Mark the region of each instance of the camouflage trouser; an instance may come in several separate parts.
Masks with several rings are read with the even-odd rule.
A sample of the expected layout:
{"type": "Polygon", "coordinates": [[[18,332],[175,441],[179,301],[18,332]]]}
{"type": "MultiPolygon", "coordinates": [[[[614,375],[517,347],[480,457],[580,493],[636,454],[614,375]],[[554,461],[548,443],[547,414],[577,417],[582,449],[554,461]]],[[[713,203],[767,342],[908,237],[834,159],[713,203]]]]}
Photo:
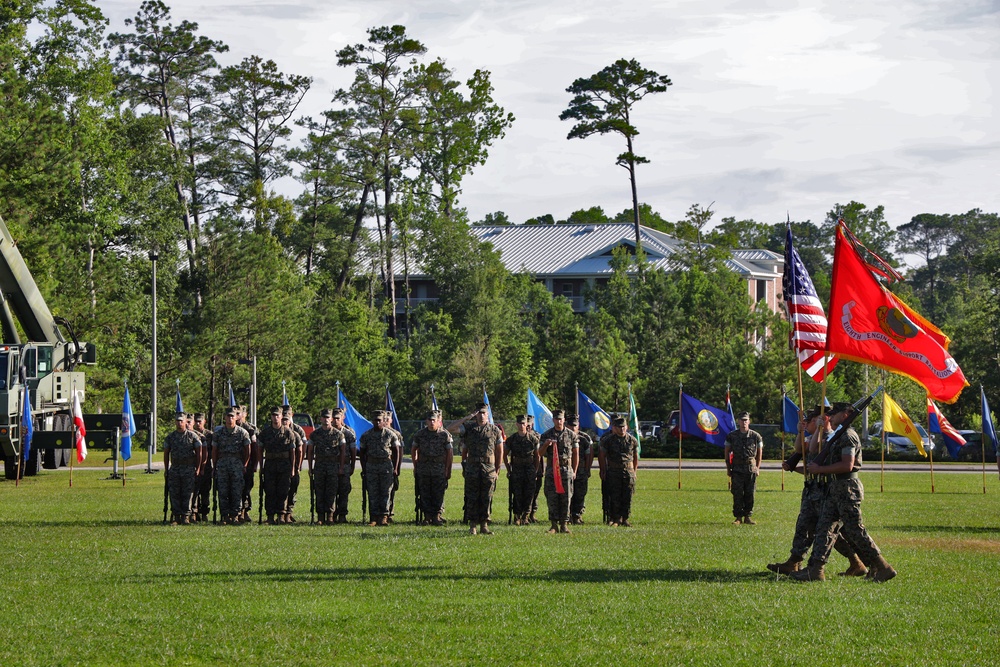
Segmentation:
{"type": "Polygon", "coordinates": [[[828,485],[826,499],[817,525],[812,554],[809,561],[809,565],[826,564],[837,540],[838,533],[844,536],[857,553],[862,562],[867,565],[875,562],[880,555],[880,551],[868,534],[863,524],[860,508],[864,495],[863,485],[859,479],[832,480],[828,485]]]}
{"type": "Polygon", "coordinates": [[[513,501],[512,511],[516,518],[523,517],[530,511],[533,497],[536,489],[535,472],[534,466],[526,467],[520,467],[516,465],[512,465],[509,484],[512,491],[513,501]]]}
{"type": "Polygon", "coordinates": [[[289,459],[264,459],[263,480],[265,499],[265,514],[270,518],[283,513],[290,483],[291,465],[289,459]]]}
{"type": "Polygon", "coordinates": [[[206,516],[211,510],[211,495],[213,476],[213,471],[210,465],[197,477],[195,493],[196,503],[196,510],[199,515],[206,516]]]}
{"type": "Polygon", "coordinates": [[[574,481],[570,512],[572,518],[576,519],[583,516],[585,509],[585,501],[589,486],[590,472],[588,469],[585,473],[579,473],[574,481]]]}
{"type": "Polygon", "coordinates": [[[351,474],[343,474],[339,476],[338,485],[338,491],[336,501],[336,515],[345,519],[348,513],[349,496],[352,489],[351,474]]]}
{"type": "Polygon", "coordinates": [[[414,476],[420,500],[420,508],[425,518],[432,520],[443,514],[445,492],[450,481],[442,474],[432,474],[419,472],[414,476]]]}
{"type": "Polygon", "coordinates": [[[255,474],[256,470],[251,466],[247,468],[244,474],[244,483],[241,504],[243,510],[249,515],[252,509],[252,491],[254,487],[255,474]]]}
{"type": "Polygon", "coordinates": [[[754,505],[754,495],[757,476],[756,472],[733,470],[731,476],[731,490],[733,498],[733,517],[740,518],[752,516],[754,505]]]}
{"type": "Polygon", "coordinates": [[[540,469],[536,471],[534,478],[535,479],[535,483],[531,498],[530,512],[537,512],[538,508],[538,498],[542,489],[544,486],[544,482],[546,467],[543,463],[540,469]]]}
{"type": "Polygon", "coordinates": [[[573,493],[573,477],[572,470],[568,467],[560,467],[559,472],[565,494],[556,494],[555,481],[550,469],[544,478],[544,487],[548,510],[549,522],[565,522],[570,520],[570,506],[573,493]]]}
{"type": "Polygon", "coordinates": [[[612,522],[620,522],[629,519],[631,511],[631,503],[635,488],[635,474],[631,467],[619,469],[607,469],[603,485],[607,491],[602,490],[607,499],[608,507],[608,519],[612,522]]]}
{"type": "Polygon", "coordinates": [[[389,504],[394,484],[394,470],[392,462],[388,461],[378,463],[369,461],[364,472],[368,495],[369,513],[371,520],[376,520],[388,515],[389,504]]]}
{"type": "Polygon", "coordinates": [[[192,510],[191,503],[196,483],[195,466],[187,465],[176,465],[169,468],[169,475],[168,484],[172,513],[179,518],[189,516],[192,510]]]}
{"type": "Polygon", "coordinates": [[[320,461],[315,464],[313,472],[311,483],[315,488],[315,503],[317,513],[321,520],[325,520],[327,514],[332,513],[337,498],[340,475],[339,471],[340,465],[338,461],[320,461]]]}
{"type": "Polygon", "coordinates": [[[297,500],[297,494],[301,478],[300,471],[291,470],[292,476],[291,474],[285,505],[285,511],[291,515],[297,500]]]}
{"type": "Polygon", "coordinates": [[[466,470],[463,474],[464,478],[465,518],[466,522],[479,524],[488,521],[491,503],[497,475],[495,471],[490,473],[485,472],[480,465],[468,465],[466,470]]]}
{"type": "Polygon", "coordinates": [[[244,477],[244,468],[240,460],[234,457],[227,457],[218,459],[216,469],[216,480],[218,492],[220,511],[223,518],[236,516],[240,512],[244,477]]]}
{"type": "MultiPolygon", "coordinates": [[[[792,560],[802,560],[815,539],[815,530],[821,514],[824,501],[826,497],[826,485],[815,481],[807,481],[804,487],[800,504],[800,510],[796,523],[791,552],[792,560]]],[[[836,550],[849,559],[854,555],[854,550],[842,533],[837,538],[835,544],[836,550]]]]}

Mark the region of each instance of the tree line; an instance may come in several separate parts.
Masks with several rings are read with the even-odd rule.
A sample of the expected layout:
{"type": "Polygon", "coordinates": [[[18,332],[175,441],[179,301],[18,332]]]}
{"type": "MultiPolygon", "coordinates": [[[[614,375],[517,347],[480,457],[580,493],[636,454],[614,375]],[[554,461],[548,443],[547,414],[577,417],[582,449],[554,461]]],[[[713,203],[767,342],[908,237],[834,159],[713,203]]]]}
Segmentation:
{"type": "MultiPolygon", "coordinates": [[[[512,224],[501,210],[472,222],[460,201],[463,178],[484,163],[515,119],[494,97],[488,70],[458,74],[401,25],[376,27],[336,52],[332,65],[352,72],[351,85],[329,92],[329,108],[314,118],[298,111],[313,82],[257,55],[223,66],[227,45],[201,34],[197,23],[174,19],[164,2],[148,0],[116,31],[89,0],[16,0],[0,8],[0,211],[53,312],[73,322],[79,336],[96,344],[100,363],[89,375],[88,410],[118,411],[124,379],[130,382],[136,410],[148,410],[151,360],[151,252],[157,255],[160,412],[166,414],[178,378],[186,405],[218,409],[228,397],[228,382],[246,400],[250,369],[238,361],[257,357],[260,404],[278,403],[284,385],[295,409],[313,412],[336,403],[335,382],[362,412],[382,407],[387,383],[402,417],[416,417],[429,406],[431,384],[446,415],[466,414],[486,387],[497,414],[521,413],[529,386],[552,407],[572,406],[576,384],[606,410],[626,410],[630,382],[643,419],[663,419],[676,406],[678,389],[720,405],[728,385],[735,408],[750,410],[756,421],[776,421],[783,386],[794,394],[796,371],[783,318],[753,304],[744,282],[724,265],[731,248],[763,248],[782,253],[786,222],[765,223],[727,217],[715,224],[711,208],[694,204],[681,220],[669,221],[637,199],[620,214],[608,216],[598,207],[580,209],[564,221],[543,214],[519,224],[637,222],[685,240],[677,271],[654,270],[638,255],[616,254],[610,279],[586,295],[594,308],[581,315],[529,276],[509,272],[494,249],[469,232],[469,223],[512,224]],[[398,319],[396,301],[406,297],[408,273],[420,265],[441,289],[438,303],[418,305],[398,319]],[[294,199],[275,192],[275,183],[292,176],[302,187],[294,199]]],[[[970,379],[1000,390],[997,349],[1000,223],[994,213],[924,214],[893,230],[881,208],[854,202],[835,205],[822,223],[790,221],[797,245],[824,301],[828,297],[834,223],[841,216],[871,249],[889,260],[918,255],[921,262],[901,287],[905,299],[952,335],[954,355],[970,379]]],[[[570,132],[570,139],[606,130],[626,136],[629,149],[619,157],[635,194],[634,127],[602,121],[583,97],[605,79],[574,81],[565,118],[592,124],[570,132]]],[[[634,85],[626,106],[671,84],[668,78],[621,60],[616,71],[634,85]]],[[[826,388],[831,400],[859,397],[867,381],[861,365],[842,363],[826,388]]],[[[919,387],[894,378],[891,391],[918,420],[923,404],[919,387]]],[[[976,392],[966,391],[950,419],[970,426],[979,407],[976,392]]],[[[819,399],[819,386],[807,380],[807,403],[819,399]]]]}

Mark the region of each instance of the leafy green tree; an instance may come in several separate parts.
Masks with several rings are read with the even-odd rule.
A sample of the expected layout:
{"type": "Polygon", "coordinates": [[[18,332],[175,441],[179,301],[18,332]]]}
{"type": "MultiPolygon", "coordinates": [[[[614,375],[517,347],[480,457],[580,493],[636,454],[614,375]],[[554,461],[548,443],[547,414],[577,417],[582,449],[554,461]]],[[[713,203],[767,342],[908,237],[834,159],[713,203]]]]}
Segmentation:
{"type": "Polygon", "coordinates": [[[846,225],[869,251],[877,255],[893,266],[897,265],[892,253],[897,233],[890,226],[884,215],[884,206],[880,205],[870,210],[866,205],[852,200],[846,205],[836,204],[832,210],[827,213],[823,226],[824,230],[831,239],[835,237],[835,231],[838,220],[843,219],[846,225]]]}
{"type": "Polygon", "coordinates": [[[607,224],[609,220],[600,206],[595,206],[588,209],[583,209],[572,212],[566,222],[568,224],[579,224],[594,225],[607,224]]]}
{"type": "Polygon", "coordinates": [[[632,194],[636,247],[640,246],[640,216],[635,173],[636,165],[650,162],[647,158],[637,155],[633,148],[633,140],[639,133],[632,119],[634,105],[648,95],[665,92],[672,83],[668,77],[643,67],[635,60],[620,59],[590,77],[576,79],[567,90],[573,97],[568,107],[560,115],[560,120],[573,120],[575,124],[566,138],[585,138],[595,134],[617,133],[625,138],[627,150],[618,156],[616,164],[628,170],[632,194]]]}

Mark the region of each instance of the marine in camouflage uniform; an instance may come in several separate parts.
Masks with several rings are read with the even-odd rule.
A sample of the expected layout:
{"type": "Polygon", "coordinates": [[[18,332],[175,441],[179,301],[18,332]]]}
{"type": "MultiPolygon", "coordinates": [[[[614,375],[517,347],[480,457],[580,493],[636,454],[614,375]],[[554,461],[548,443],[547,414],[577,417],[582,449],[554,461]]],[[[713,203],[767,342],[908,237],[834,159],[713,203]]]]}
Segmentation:
{"type": "Polygon", "coordinates": [[[250,456],[251,445],[249,435],[244,429],[236,424],[236,410],[231,408],[226,411],[223,425],[216,428],[213,434],[213,464],[215,471],[220,510],[223,524],[240,523],[243,480],[246,466],[250,456]]]}
{"type": "Polygon", "coordinates": [[[424,523],[439,526],[443,524],[444,498],[452,472],[453,452],[453,442],[452,435],[442,427],[441,412],[437,410],[432,410],[426,414],[425,426],[414,434],[411,445],[411,456],[414,467],[414,478],[420,503],[420,510],[424,518],[424,523]]]}
{"type": "MultiPolygon", "coordinates": [[[[854,429],[848,427],[843,436],[834,446],[833,457],[839,450],[840,459],[828,465],[820,465],[816,460],[808,464],[806,470],[810,474],[831,476],[827,488],[827,495],[816,530],[808,567],[792,574],[793,578],[802,581],[824,580],[825,565],[837,539],[838,533],[842,532],[856,551],[862,562],[869,568],[868,577],[877,582],[889,581],[897,572],[887,563],[864,527],[860,507],[864,494],[863,486],[858,476],[862,463],[861,441],[854,429]]],[[[848,403],[835,403],[824,419],[824,433],[829,437],[835,429],[851,416],[854,407],[848,403]]]]}
{"type": "Polygon", "coordinates": [[[483,403],[479,403],[474,414],[474,421],[462,424],[462,461],[464,482],[465,520],[470,524],[470,534],[476,535],[478,526],[483,534],[493,534],[488,525],[490,508],[499,465],[503,458],[503,437],[500,429],[494,424],[489,423],[488,407],[483,403]]]}
{"type": "Polygon", "coordinates": [[[306,454],[309,464],[311,483],[315,488],[315,501],[319,524],[334,524],[334,507],[337,497],[340,475],[346,464],[346,439],[342,431],[334,429],[332,425],[332,410],[325,409],[320,412],[320,426],[313,431],[308,441],[306,454]]]}
{"type": "Polygon", "coordinates": [[[383,411],[377,411],[374,415],[374,427],[363,434],[360,441],[360,453],[362,469],[368,494],[370,525],[388,525],[389,502],[401,462],[402,445],[396,431],[389,427],[390,416],[383,411]]]}
{"type": "Polygon", "coordinates": [[[213,480],[213,469],[211,461],[211,455],[212,433],[205,428],[205,415],[201,413],[195,413],[193,431],[203,443],[201,459],[201,467],[196,481],[195,502],[198,520],[203,522],[207,520],[208,514],[211,510],[211,495],[213,480]]]}
{"type": "Polygon", "coordinates": [[[516,419],[517,431],[506,438],[504,445],[504,459],[513,501],[512,511],[515,525],[528,525],[532,501],[536,486],[536,473],[540,463],[538,452],[538,443],[527,430],[527,415],[518,415],[516,419]]]}
{"type": "Polygon", "coordinates": [[[283,425],[286,418],[287,425],[296,434],[296,447],[293,455],[291,477],[283,521],[289,523],[296,523],[293,513],[297,498],[297,493],[301,478],[301,471],[304,460],[305,443],[307,439],[303,428],[294,422],[294,412],[290,406],[283,406],[283,425]]]}
{"type": "Polygon", "coordinates": [[[333,411],[333,428],[338,430],[344,435],[346,460],[345,467],[339,476],[338,483],[338,490],[335,508],[335,523],[346,523],[349,507],[349,498],[352,487],[351,479],[354,472],[357,459],[357,436],[353,429],[344,424],[344,410],[336,407],[333,411]]]}
{"type": "MultiPolygon", "coordinates": [[[[766,566],[770,571],[781,574],[789,574],[799,570],[805,555],[814,541],[816,526],[820,518],[826,495],[827,481],[825,476],[806,474],[800,504],[800,509],[796,522],[790,555],[787,561],[782,563],[771,563],[766,566]]],[[[817,405],[814,409],[800,419],[793,455],[781,465],[787,471],[796,471],[796,466],[804,450],[806,464],[815,459],[818,453],[819,431],[819,417],[822,407],[817,405]],[[805,435],[807,430],[812,431],[807,444],[805,435]]],[[[848,559],[850,564],[845,572],[838,573],[842,576],[864,576],[868,571],[844,535],[840,534],[835,543],[834,548],[848,559]]]]}
{"type": "Polygon", "coordinates": [[[569,533],[570,508],[573,491],[573,482],[579,463],[579,450],[576,436],[571,429],[565,427],[565,412],[557,409],[553,413],[554,426],[543,433],[540,437],[539,454],[545,459],[548,472],[545,476],[544,485],[550,524],[549,533],[569,533]],[[554,475],[560,475],[563,493],[557,493],[554,475]]]}
{"type": "Polygon", "coordinates": [[[581,526],[584,522],[582,517],[585,511],[585,502],[588,491],[595,451],[593,439],[586,431],[580,430],[578,417],[571,421],[567,418],[567,425],[573,430],[577,437],[579,453],[579,464],[574,481],[570,512],[572,524],[581,526]]]}
{"type": "Polygon", "coordinates": [[[281,408],[274,408],[270,416],[270,423],[258,433],[258,445],[263,457],[264,510],[267,516],[267,524],[284,523],[285,507],[291,476],[294,452],[297,436],[283,421],[281,408]]]}
{"type": "Polygon", "coordinates": [[[244,484],[242,496],[242,520],[250,521],[252,506],[252,493],[255,483],[255,476],[261,461],[261,457],[257,440],[259,430],[256,425],[248,422],[248,408],[244,405],[237,407],[237,425],[247,431],[251,441],[251,455],[244,476],[244,484]]]}
{"type": "MultiPolygon", "coordinates": [[[[544,485],[545,464],[545,460],[539,457],[539,462],[535,472],[535,479],[531,499],[528,522],[533,523],[537,522],[536,514],[538,510],[538,497],[544,485]]],[[[540,444],[540,435],[534,428],[535,417],[529,414],[528,417],[527,429],[528,437],[534,440],[536,451],[540,444]]]]}
{"type": "Polygon", "coordinates": [[[196,486],[197,475],[200,470],[201,458],[203,445],[200,439],[191,431],[187,429],[186,415],[178,413],[176,420],[176,429],[166,437],[163,447],[164,460],[168,479],[168,487],[171,503],[172,516],[171,525],[191,523],[192,501],[196,486]]]}
{"type": "Polygon", "coordinates": [[[755,487],[763,452],[763,440],[759,433],[749,429],[750,416],[748,412],[742,412],[737,421],[737,429],[728,434],[725,441],[724,456],[728,474],[731,478],[731,490],[733,498],[733,508],[734,524],[756,524],[752,518],[754,503],[755,487]]]}
{"type": "Polygon", "coordinates": [[[627,423],[623,416],[612,417],[612,431],[602,437],[599,443],[599,453],[603,493],[607,500],[608,523],[612,526],[630,527],[631,504],[635,489],[638,460],[638,442],[634,436],[627,432],[627,423]]]}

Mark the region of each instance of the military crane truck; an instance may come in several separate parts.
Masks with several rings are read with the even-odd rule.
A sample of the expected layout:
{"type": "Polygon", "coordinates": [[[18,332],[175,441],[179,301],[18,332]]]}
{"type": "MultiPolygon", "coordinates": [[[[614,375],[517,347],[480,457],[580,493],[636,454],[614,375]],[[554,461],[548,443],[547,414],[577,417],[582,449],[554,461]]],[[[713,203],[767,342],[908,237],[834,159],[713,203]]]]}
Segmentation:
{"type": "Polygon", "coordinates": [[[85,392],[85,374],[77,369],[81,364],[93,364],[96,360],[93,346],[78,341],[69,323],[52,315],[4,222],[0,218],[0,323],[4,340],[0,346],[0,445],[7,479],[14,479],[18,468],[23,476],[35,474],[41,464],[53,469],[69,461],[71,437],[52,437],[56,432],[69,430],[73,389],[85,392]],[[28,389],[34,432],[31,450],[26,460],[21,460],[21,429],[23,389],[26,385],[28,389]],[[70,341],[65,340],[61,326],[70,334],[70,341]]]}

